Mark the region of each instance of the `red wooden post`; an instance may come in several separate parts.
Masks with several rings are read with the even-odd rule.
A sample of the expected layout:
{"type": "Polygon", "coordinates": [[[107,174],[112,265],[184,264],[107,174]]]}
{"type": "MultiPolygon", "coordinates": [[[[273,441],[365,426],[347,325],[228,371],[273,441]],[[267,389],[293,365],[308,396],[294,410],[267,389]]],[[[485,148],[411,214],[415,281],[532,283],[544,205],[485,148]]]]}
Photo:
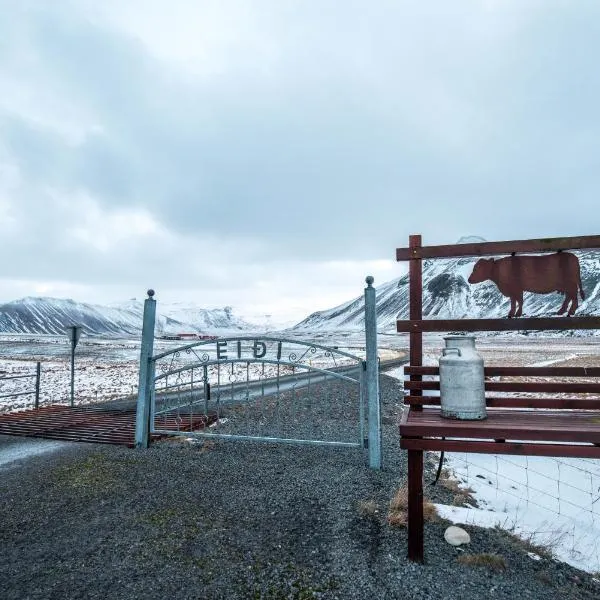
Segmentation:
{"type": "Polygon", "coordinates": [[[408,559],[415,562],[423,562],[424,558],[424,529],[423,506],[423,450],[408,450],[408,487],[409,491],[408,502],[408,559]]]}
{"type": "MultiPolygon", "coordinates": [[[[417,562],[423,562],[424,556],[423,488],[423,450],[409,450],[408,455],[408,559],[417,562]]],[[[410,235],[409,240],[409,249],[411,256],[409,263],[409,296],[410,300],[409,313],[411,320],[422,320],[422,260],[419,252],[422,245],[421,235],[410,235]]],[[[410,330],[410,366],[422,366],[422,330],[410,330]]],[[[410,375],[410,381],[422,381],[422,375],[410,375]]],[[[421,390],[415,390],[410,393],[418,396],[422,395],[421,390]]],[[[415,406],[411,409],[421,410],[421,406],[415,406]]]]}

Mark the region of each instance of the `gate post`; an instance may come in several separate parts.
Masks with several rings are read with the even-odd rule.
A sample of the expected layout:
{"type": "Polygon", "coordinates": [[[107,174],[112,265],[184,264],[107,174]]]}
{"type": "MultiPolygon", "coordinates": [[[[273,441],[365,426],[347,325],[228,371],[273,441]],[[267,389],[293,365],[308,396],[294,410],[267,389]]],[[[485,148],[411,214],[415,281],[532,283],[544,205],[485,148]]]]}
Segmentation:
{"type": "Polygon", "coordinates": [[[156,302],[153,298],[155,291],[151,289],[147,291],[148,297],[144,302],[144,306],[140,361],[138,393],[135,436],[135,448],[147,448],[149,443],[150,419],[151,409],[150,404],[153,382],[151,378],[152,369],[150,369],[150,363],[153,353],[153,348],[156,310],[156,302]]]}
{"type": "Polygon", "coordinates": [[[366,393],[368,408],[368,419],[369,463],[371,468],[378,469],[382,468],[380,398],[379,393],[379,369],[377,353],[377,332],[376,327],[377,323],[376,310],[376,289],[372,287],[374,280],[373,276],[367,276],[365,280],[367,284],[365,291],[365,327],[366,349],[366,393]]]}

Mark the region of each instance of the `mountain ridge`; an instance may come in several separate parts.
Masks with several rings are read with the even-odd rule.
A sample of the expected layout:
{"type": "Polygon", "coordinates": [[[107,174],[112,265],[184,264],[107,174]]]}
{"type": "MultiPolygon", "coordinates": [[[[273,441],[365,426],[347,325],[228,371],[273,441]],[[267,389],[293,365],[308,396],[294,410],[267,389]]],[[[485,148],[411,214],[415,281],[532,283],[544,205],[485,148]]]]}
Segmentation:
{"type": "MultiPolygon", "coordinates": [[[[63,334],[68,325],[80,325],[87,335],[137,336],[141,334],[143,314],[143,301],[132,299],[123,303],[103,305],[80,302],[70,299],[29,296],[0,305],[0,333],[9,334],[23,333],[30,334],[63,334]]],[[[158,307],[156,321],[155,334],[160,335],[183,333],[211,333],[228,331],[242,331],[257,328],[234,314],[232,308],[206,309],[191,305],[178,304],[172,305],[160,303],[158,307]]]]}
{"type": "MultiPolygon", "coordinates": [[[[510,308],[510,300],[501,294],[495,284],[490,281],[473,285],[468,283],[468,278],[478,257],[423,260],[423,317],[444,319],[473,318],[498,318],[507,316],[510,308]]],[[[378,286],[376,281],[377,297],[377,312],[378,330],[387,332],[396,330],[396,320],[409,319],[409,275],[406,274],[378,286]]],[[[359,296],[333,308],[313,313],[292,328],[297,331],[307,329],[327,330],[334,329],[359,329],[364,327],[364,296],[359,296]]],[[[579,257],[582,283],[586,298],[581,301],[576,315],[600,315],[600,251],[596,250],[572,251],[579,257]]],[[[564,297],[561,293],[536,294],[525,292],[523,316],[548,316],[557,313],[564,297]]],[[[589,331],[582,335],[596,335],[600,332],[589,331]]],[[[485,241],[478,237],[476,241],[485,241]]]]}

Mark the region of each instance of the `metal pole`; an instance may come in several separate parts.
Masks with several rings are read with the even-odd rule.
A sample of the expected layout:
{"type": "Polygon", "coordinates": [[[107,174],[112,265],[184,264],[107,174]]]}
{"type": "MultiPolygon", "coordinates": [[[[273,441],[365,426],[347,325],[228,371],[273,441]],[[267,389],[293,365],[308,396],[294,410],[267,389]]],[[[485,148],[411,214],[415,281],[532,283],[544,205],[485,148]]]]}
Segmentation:
{"type": "Polygon", "coordinates": [[[71,348],[71,375],[70,398],[70,406],[74,408],[74,381],[75,359],[75,346],[72,341],[71,348]]]}
{"type": "Polygon", "coordinates": [[[151,379],[152,370],[150,363],[153,352],[154,333],[156,309],[156,302],[153,298],[155,292],[151,289],[147,291],[149,297],[145,300],[144,307],[141,348],[140,353],[140,363],[135,438],[135,444],[136,448],[147,448],[149,443],[152,386],[155,384],[151,379]]]}
{"type": "Polygon", "coordinates": [[[40,385],[41,373],[41,362],[37,362],[36,367],[36,375],[35,398],[35,409],[39,408],[40,385]]]}
{"type": "Polygon", "coordinates": [[[379,389],[379,375],[377,351],[377,332],[376,327],[377,323],[376,310],[376,289],[372,287],[374,280],[373,276],[368,276],[365,280],[367,284],[365,291],[365,327],[366,349],[366,389],[368,408],[368,415],[369,463],[371,468],[378,469],[382,468],[381,435],[381,423],[379,389]]]}

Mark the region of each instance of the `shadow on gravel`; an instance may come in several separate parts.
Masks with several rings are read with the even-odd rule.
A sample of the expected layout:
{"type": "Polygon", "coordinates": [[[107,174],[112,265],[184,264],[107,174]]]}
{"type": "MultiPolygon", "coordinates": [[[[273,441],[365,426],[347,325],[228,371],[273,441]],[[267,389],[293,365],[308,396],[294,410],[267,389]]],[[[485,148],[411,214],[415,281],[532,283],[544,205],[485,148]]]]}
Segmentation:
{"type": "MultiPolygon", "coordinates": [[[[16,468],[3,472],[0,485],[1,525],[0,587],[3,600],[97,598],[124,599],[349,598],[392,598],[481,600],[488,597],[510,599],[518,597],[545,600],[552,597],[588,599],[600,597],[600,587],[587,575],[546,558],[535,562],[507,534],[468,527],[473,541],[467,549],[456,549],[443,542],[444,523],[429,523],[426,528],[427,563],[423,567],[406,562],[406,531],[387,524],[387,508],[396,488],[404,484],[405,460],[398,448],[396,423],[401,395],[397,382],[382,376],[385,468],[380,472],[369,470],[362,450],[213,442],[196,445],[165,440],[142,452],[116,447],[72,444],[52,454],[34,457],[16,468]],[[466,553],[488,553],[503,556],[506,569],[487,569],[483,561],[461,564],[456,559],[466,553]]],[[[445,489],[433,489],[433,500],[450,502],[453,494],[445,489]]]]}

